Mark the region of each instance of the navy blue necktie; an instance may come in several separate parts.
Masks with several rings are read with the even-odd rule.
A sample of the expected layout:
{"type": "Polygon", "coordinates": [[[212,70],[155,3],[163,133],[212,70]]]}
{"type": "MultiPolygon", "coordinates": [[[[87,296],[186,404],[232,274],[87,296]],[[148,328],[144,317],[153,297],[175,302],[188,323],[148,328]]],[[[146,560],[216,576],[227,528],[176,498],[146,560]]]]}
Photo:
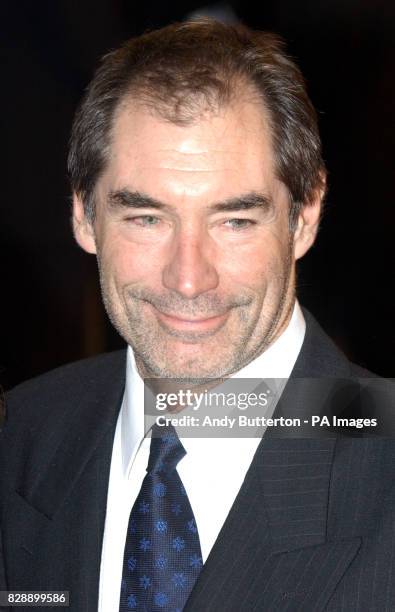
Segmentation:
{"type": "Polygon", "coordinates": [[[176,469],[177,464],[186,453],[173,426],[161,427],[155,424],[152,428],[152,435],[147,472],[140,491],[131,512],[128,527],[124,555],[120,602],[120,612],[128,612],[132,610],[139,612],[181,612],[202,567],[202,556],[196,522],[185,490],[176,469]]]}

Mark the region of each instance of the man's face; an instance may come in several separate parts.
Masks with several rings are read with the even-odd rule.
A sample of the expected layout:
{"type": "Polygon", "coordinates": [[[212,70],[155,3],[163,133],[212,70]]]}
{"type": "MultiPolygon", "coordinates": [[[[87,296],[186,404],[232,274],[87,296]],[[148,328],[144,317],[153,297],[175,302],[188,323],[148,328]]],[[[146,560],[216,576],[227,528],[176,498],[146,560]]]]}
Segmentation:
{"type": "Polygon", "coordinates": [[[123,338],[133,347],[140,372],[146,376],[198,378],[224,376],[238,370],[263,351],[281,332],[289,320],[294,298],[294,260],[310,246],[298,236],[294,240],[288,228],[289,200],[286,188],[275,176],[271,139],[261,106],[257,103],[242,101],[215,114],[209,114],[187,127],[180,127],[155,116],[145,108],[126,101],[118,110],[113,127],[110,161],[97,185],[96,194],[97,216],[89,238],[89,223],[82,219],[82,205],[77,199],[75,210],[77,240],[88,251],[97,252],[103,297],[109,316],[123,338]]]}

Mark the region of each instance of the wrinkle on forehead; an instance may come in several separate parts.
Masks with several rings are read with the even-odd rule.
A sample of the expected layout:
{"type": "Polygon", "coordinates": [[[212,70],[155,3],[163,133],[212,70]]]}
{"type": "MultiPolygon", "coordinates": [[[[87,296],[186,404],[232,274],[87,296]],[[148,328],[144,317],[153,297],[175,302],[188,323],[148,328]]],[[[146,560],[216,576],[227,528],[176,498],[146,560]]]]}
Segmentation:
{"type": "Polygon", "coordinates": [[[167,170],[177,172],[191,173],[195,172],[200,173],[231,172],[240,167],[239,152],[210,153],[198,155],[182,154],[175,152],[169,153],[165,151],[157,154],[151,151],[148,156],[142,152],[140,156],[135,159],[141,169],[150,169],[167,170]]]}
{"type": "Polygon", "coordinates": [[[257,125],[253,131],[252,126],[247,130],[242,126],[234,123],[223,130],[223,123],[229,121],[226,117],[221,126],[217,126],[215,120],[194,126],[182,127],[161,123],[150,118],[149,122],[139,120],[136,126],[129,120],[128,125],[123,126],[121,120],[114,141],[114,156],[118,155],[129,159],[131,163],[144,167],[150,166],[165,169],[201,171],[221,171],[226,168],[235,169],[256,163],[257,156],[264,157],[266,166],[271,166],[272,162],[270,144],[263,129],[259,131],[261,138],[256,135],[257,125]]]}
{"type": "Polygon", "coordinates": [[[213,199],[227,195],[237,195],[252,189],[274,191],[273,157],[270,130],[262,104],[249,101],[240,101],[200,120],[187,126],[180,126],[165,120],[140,105],[130,103],[119,108],[113,125],[111,151],[107,167],[102,178],[107,184],[106,189],[116,189],[127,184],[136,189],[170,201],[172,197],[193,196],[204,196],[213,199]]]}

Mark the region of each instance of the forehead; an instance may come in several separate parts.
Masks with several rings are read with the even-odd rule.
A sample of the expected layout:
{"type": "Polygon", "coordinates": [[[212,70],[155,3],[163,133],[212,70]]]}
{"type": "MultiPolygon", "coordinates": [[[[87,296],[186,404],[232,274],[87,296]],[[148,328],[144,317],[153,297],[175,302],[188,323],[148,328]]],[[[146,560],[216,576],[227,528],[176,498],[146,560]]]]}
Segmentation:
{"type": "Polygon", "coordinates": [[[215,113],[207,112],[187,126],[180,126],[166,120],[149,109],[131,100],[121,103],[115,115],[111,134],[109,159],[102,181],[104,188],[111,189],[127,186],[163,198],[167,190],[170,197],[178,194],[203,195],[207,192],[208,197],[231,196],[240,191],[267,188],[275,181],[273,169],[274,165],[271,136],[265,109],[261,102],[241,99],[215,113]]]}

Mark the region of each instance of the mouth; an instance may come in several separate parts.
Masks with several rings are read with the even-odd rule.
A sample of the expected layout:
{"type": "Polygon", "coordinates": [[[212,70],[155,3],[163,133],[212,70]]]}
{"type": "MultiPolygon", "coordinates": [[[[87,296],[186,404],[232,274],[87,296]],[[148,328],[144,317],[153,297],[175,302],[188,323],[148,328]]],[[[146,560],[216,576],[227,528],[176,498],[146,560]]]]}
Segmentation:
{"type": "Polygon", "coordinates": [[[190,318],[184,318],[177,315],[172,315],[164,313],[153,306],[153,309],[158,320],[165,328],[170,328],[171,330],[186,331],[206,332],[207,331],[214,332],[220,329],[225,323],[229,316],[229,310],[222,314],[210,317],[190,318]]]}

